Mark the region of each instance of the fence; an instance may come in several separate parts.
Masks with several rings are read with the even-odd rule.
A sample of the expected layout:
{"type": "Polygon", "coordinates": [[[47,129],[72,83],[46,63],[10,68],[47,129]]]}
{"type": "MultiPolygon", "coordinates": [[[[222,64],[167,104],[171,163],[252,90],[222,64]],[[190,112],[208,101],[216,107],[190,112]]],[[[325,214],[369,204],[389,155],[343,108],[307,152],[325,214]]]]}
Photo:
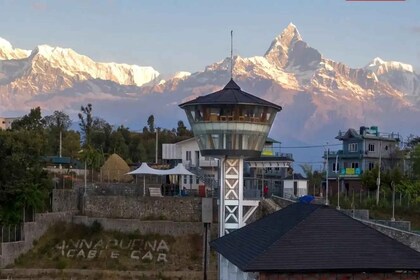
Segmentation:
{"type": "Polygon", "coordinates": [[[13,242],[25,240],[24,239],[23,223],[20,224],[10,225],[0,225],[1,230],[0,231],[0,243],[13,242]]]}

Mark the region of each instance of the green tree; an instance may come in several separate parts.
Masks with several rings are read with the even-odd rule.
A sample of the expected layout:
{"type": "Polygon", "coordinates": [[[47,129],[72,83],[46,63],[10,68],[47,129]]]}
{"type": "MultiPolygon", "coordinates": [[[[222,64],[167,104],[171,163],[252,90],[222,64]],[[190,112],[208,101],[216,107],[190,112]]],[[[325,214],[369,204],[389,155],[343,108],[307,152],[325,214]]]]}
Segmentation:
{"type": "Polygon", "coordinates": [[[155,131],[155,120],[154,115],[150,115],[148,118],[147,122],[148,128],[148,130],[152,133],[156,132],[155,131]]]}
{"type": "Polygon", "coordinates": [[[21,129],[14,131],[0,131],[0,223],[16,223],[21,221],[22,217],[23,208],[28,207],[32,207],[36,209],[41,209],[44,207],[52,186],[52,182],[48,177],[47,173],[42,169],[41,157],[45,152],[46,143],[44,135],[35,130],[25,130],[21,129]]]}
{"type": "Polygon", "coordinates": [[[62,141],[62,146],[64,145],[64,141],[65,135],[71,124],[70,116],[61,111],[56,111],[51,115],[45,116],[43,120],[45,127],[48,133],[47,134],[50,149],[49,150],[49,154],[55,155],[59,155],[60,145],[60,134],[62,141]]]}
{"type": "Polygon", "coordinates": [[[420,179],[420,144],[417,144],[413,149],[411,152],[410,156],[412,161],[412,173],[414,178],[419,179],[420,179]]]}
{"type": "Polygon", "coordinates": [[[322,173],[317,171],[313,171],[313,169],[311,165],[307,164],[300,165],[300,166],[305,174],[305,175],[308,180],[308,189],[309,191],[313,191],[313,195],[316,195],[316,191],[317,189],[320,190],[323,178],[323,174],[322,173]]]}
{"type": "Polygon", "coordinates": [[[13,122],[11,126],[12,130],[17,130],[21,129],[28,130],[33,130],[40,131],[43,129],[44,125],[44,120],[43,120],[40,107],[37,107],[30,110],[30,113],[24,116],[20,119],[13,122]]]}
{"type": "Polygon", "coordinates": [[[93,122],[92,109],[92,104],[89,104],[85,107],[81,106],[81,111],[78,115],[80,121],[79,126],[82,132],[83,142],[84,146],[91,146],[93,122]]]}
{"type": "Polygon", "coordinates": [[[377,183],[376,185],[378,174],[378,166],[376,166],[371,170],[366,170],[362,173],[361,178],[362,186],[366,187],[368,190],[372,191],[377,189],[377,183]]]}

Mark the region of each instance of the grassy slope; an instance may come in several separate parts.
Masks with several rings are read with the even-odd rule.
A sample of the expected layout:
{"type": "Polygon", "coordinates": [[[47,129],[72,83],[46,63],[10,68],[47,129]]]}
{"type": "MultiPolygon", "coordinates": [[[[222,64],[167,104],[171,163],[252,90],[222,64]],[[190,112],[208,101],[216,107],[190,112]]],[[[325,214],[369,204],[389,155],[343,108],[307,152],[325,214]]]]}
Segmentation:
{"type": "Polygon", "coordinates": [[[171,236],[153,235],[141,235],[137,233],[123,234],[125,233],[103,231],[99,225],[88,227],[81,225],[76,225],[60,223],[49,229],[46,234],[39,239],[32,250],[17,259],[15,263],[15,268],[55,268],[62,269],[66,268],[85,269],[124,270],[155,271],[197,271],[202,269],[202,237],[198,235],[191,235],[175,238],[171,236]],[[74,252],[81,255],[70,258],[66,256],[69,250],[75,247],[68,241],[71,240],[85,239],[89,242],[92,241],[91,249],[87,249],[86,244],[82,245],[83,253],[80,253],[80,245],[74,252]],[[160,250],[153,250],[145,243],[149,242],[153,245],[156,239],[158,244],[163,239],[167,245],[170,251],[160,250]],[[83,258],[83,255],[87,256],[88,253],[99,240],[103,240],[104,247],[97,246],[97,256],[91,259],[83,258]],[[122,240],[125,248],[130,242],[130,240],[138,239],[139,240],[134,247],[127,249],[122,249],[113,243],[114,239],[122,240]],[[167,262],[157,262],[158,253],[165,253],[167,262]],[[153,256],[153,260],[141,260],[141,259],[149,250],[153,256]],[[137,250],[140,259],[133,259],[130,257],[133,250],[137,250]],[[61,247],[63,240],[68,244],[64,251],[64,255],[61,247]],[[118,251],[119,258],[111,258],[112,252],[118,251]],[[103,250],[102,255],[98,256],[99,249],[103,250]]]}

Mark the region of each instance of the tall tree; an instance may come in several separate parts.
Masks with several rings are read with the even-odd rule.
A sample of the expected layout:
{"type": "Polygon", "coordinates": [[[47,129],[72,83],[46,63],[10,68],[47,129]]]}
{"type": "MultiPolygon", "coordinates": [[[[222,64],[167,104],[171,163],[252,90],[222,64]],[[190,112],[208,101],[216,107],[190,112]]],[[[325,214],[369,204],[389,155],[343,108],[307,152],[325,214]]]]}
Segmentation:
{"type": "Polygon", "coordinates": [[[92,109],[92,104],[89,103],[86,107],[81,106],[81,111],[78,115],[80,121],[79,126],[82,132],[83,142],[84,146],[91,146],[93,122],[92,109]]]}
{"type": "MultiPolygon", "coordinates": [[[[71,121],[68,115],[61,111],[54,111],[53,115],[44,116],[44,123],[45,127],[48,131],[48,140],[50,148],[50,154],[56,155],[60,153],[60,139],[63,140],[67,131],[71,125],[71,121]]],[[[61,141],[61,147],[63,147],[63,141],[61,141]]]]}
{"type": "Polygon", "coordinates": [[[151,133],[154,133],[155,131],[155,120],[154,115],[150,115],[148,118],[147,122],[148,128],[151,133]]]}

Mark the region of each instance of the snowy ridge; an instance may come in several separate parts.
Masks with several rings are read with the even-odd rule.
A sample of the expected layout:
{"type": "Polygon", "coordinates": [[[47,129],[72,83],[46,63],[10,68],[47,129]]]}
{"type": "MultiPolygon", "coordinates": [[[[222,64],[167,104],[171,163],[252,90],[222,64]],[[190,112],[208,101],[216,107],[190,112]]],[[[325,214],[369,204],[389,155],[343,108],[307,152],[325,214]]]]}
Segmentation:
{"type": "Polygon", "coordinates": [[[30,55],[30,51],[21,49],[15,49],[10,42],[0,37],[0,60],[20,59],[28,57],[30,55]]]}
{"type": "Polygon", "coordinates": [[[403,71],[412,73],[414,72],[413,67],[412,65],[394,61],[385,61],[378,57],[377,57],[364,68],[370,70],[375,73],[375,74],[380,75],[393,70],[399,71],[403,71]]]}

